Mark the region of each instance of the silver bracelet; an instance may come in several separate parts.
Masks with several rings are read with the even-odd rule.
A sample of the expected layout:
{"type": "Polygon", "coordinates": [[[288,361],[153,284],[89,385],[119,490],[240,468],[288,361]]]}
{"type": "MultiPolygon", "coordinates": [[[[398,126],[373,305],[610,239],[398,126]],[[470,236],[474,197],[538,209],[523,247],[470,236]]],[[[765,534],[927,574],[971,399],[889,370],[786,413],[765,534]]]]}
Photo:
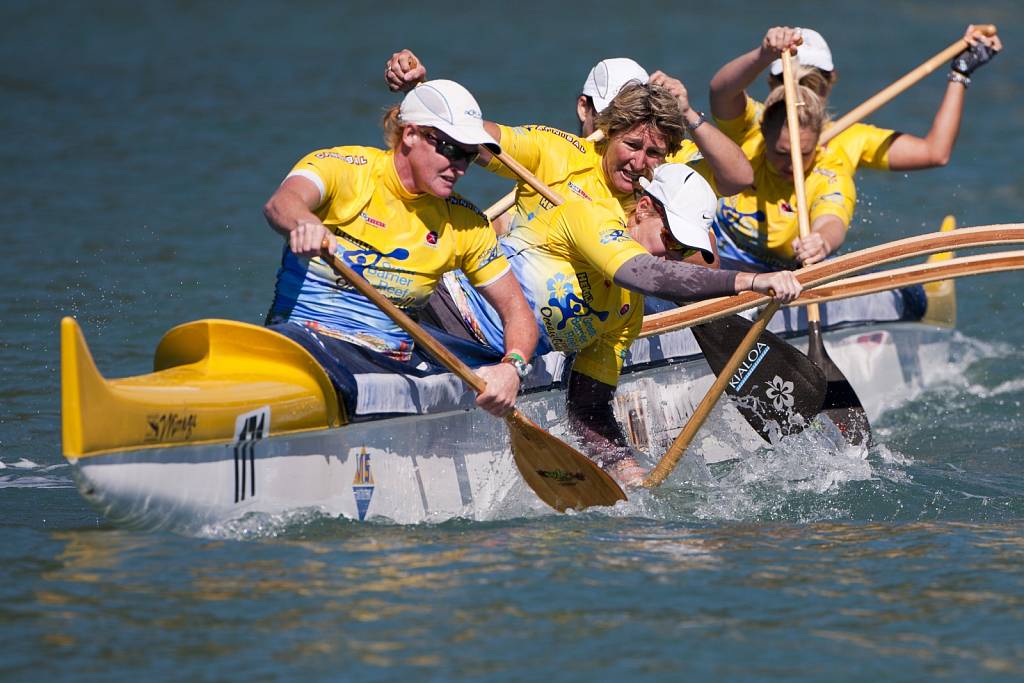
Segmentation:
{"type": "Polygon", "coordinates": [[[962,74],[954,71],[950,71],[947,78],[949,82],[954,82],[959,83],[963,85],[965,89],[969,88],[971,83],[971,79],[969,77],[962,74]]]}
{"type": "Polygon", "coordinates": [[[698,128],[705,123],[706,119],[705,114],[702,112],[694,110],[698,114],[698,118],[695,124],[691,125],[684,117],[683,122],[686,129],[692,133],[694,131],[698,128]]]}

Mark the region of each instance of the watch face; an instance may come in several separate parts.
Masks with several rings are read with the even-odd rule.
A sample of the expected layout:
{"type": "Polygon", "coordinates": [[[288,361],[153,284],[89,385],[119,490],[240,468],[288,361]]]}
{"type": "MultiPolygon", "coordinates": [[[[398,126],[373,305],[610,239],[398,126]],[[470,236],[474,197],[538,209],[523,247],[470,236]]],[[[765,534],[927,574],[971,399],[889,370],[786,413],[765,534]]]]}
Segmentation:
{"type": "Polygon", "coordinates": [[[531,366],[517,359],[511,358],[506,358],[501,361],[512,365],[521,379],[527,376],[531,370],[531,366]]]}

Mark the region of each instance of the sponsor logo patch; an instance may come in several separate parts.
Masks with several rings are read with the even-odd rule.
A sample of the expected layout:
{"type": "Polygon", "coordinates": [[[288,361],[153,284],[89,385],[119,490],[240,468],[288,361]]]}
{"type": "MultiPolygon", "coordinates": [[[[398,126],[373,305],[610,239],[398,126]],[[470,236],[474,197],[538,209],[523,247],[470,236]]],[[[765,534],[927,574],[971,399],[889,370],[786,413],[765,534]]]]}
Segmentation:
{"type": "Polygon", "coordinates": [[[372,217],[368,215],[365,211],[361,211],[359,215],[367,223],[373,226],[380,228],[386,228],[386,223],[378,219],[372,217]]]}
{"type": "Polygon", "coordinates": [[[365,165],[369,162],[366,157],[361,155],[345,155],[334,152],[319,152],[314,155],[318,159],[331,158],[338,159],[353,165],[365,165]]]}
{"type": "Polygon", "coordinates": [[[370,463],[370,455],[363,446],[358,455],[352,488],[357,508],[358,519],[362,522],[365,518],[368,508],[371,501],[375,486],[370,463]]]}
{"type": "Polygon", "coordinates": [[[586,149],[576,136],[557,129],[552,128],[545,126],[536,126],[534,127],[526,127],[541,132],[546,132],[564,139],[571,144],[581,153],[586,153],[586,149]]]}
{"type": "Polygon", "coordinates": [[[574,193],[586,200],[592,201],[592,198],[579,186],[575,183],[570,181],[568,184],[569,189],[574,193]]]}

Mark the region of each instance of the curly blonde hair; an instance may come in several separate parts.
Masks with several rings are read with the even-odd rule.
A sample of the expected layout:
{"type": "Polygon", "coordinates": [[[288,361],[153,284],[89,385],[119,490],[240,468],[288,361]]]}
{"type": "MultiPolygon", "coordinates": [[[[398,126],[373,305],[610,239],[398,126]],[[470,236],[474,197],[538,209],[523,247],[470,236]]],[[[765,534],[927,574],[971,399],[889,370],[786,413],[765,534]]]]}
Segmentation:
{"type": "Polygon", "coordinates": [[[623,87],[607,107],[596,116],[595,127],[604,133],[604,138],[598,147],[602,149],[613,136],[629,131],[640,125],[648,125],[654,127],[665,139],[668,153],[672,154],[679,150],[685,135],[685,128],[677,100],[666,88],[651,84],[631,83],[623,87]]]}

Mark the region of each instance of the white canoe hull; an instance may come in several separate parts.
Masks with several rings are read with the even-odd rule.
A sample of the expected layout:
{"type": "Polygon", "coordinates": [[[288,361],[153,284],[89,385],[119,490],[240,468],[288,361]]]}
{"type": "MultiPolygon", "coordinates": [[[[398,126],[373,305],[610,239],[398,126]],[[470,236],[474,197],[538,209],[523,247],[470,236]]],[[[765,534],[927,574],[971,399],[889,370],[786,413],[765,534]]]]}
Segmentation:
{"type": "MultiPolygon", "coordinates": [[[[281,435],[252,435],[243,441],[130,450],[72,459],[80,492],[107,517],[118,524],[193,533],[240,519],[251,513],[275,515],[304,511],[356,520],[382,520],[400,524],[435,523],[455,518],[482,520],[551,512],[524,484],[514,464],[503,422],[475,409],[353,423],[342,427],[281,435]]],[[[826,332],[826,350],[853,385],[871,420],[916,394],[939,375],[947,360],[951,329],[924,324],[892,322],[826,332]]],[[[654,338],[660,352],[633,348],[638,364],[625,370],[616,396],[615,411],[635,446],[656,460],[679,432],[714,379],[702,357],[671,352],[693,347],[692,334],[682,331],[654,338]]],[[[691,453],[712,462],[741,457],[766,445],[726,400],[719,405],[691,447],[691,453]]],[[[518,405],[526,415],[564,439],[564,393],[558,388],[524,394],[518,405]]],[[[253,415],[269,409],[254,405],[253,415]]],[[[799,346],[807,341],[798,337],[790,341],[799,346]]]]}

